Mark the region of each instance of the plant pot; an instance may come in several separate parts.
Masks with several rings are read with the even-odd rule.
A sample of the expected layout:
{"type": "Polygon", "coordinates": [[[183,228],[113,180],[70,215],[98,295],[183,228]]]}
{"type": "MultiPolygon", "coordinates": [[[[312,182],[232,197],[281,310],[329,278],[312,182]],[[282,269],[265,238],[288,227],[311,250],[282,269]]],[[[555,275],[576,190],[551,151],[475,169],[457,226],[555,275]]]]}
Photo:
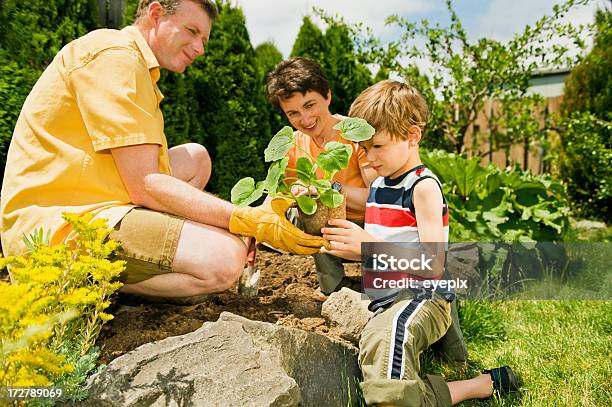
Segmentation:
{"type": "Polygon", "coordinates": [[[321,228],[329,226],[327,223],[329,219],[346,219],[346,194],[343,194],[344,198],[343,203],[339,206],[335,208],[330,208],[322,204],[318,198],[316,201],[317,205],[317,209],[315,213],[311,215],[304,214],[298,207],[299,218],[302,228],[306,233],[317,236],[321,236],[321,228]]]}

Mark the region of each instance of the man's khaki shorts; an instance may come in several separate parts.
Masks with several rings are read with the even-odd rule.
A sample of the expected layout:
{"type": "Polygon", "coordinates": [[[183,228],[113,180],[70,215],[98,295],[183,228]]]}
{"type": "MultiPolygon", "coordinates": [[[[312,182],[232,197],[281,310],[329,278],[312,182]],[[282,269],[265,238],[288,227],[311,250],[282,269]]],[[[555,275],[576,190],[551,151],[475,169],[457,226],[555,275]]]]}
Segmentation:
{"type": "Polygon", "coordinates": [[[119,279],[126,284],[134,284],[161,274],[172,272],[172,264],[175,255],[184,221],[184,219],[176,216],[141,208],[133,208],[116,226],[109,236],[112,239],[121,242],[121,246],[114,252],[113,259],[126,261],[126,268],[119,279]]]}

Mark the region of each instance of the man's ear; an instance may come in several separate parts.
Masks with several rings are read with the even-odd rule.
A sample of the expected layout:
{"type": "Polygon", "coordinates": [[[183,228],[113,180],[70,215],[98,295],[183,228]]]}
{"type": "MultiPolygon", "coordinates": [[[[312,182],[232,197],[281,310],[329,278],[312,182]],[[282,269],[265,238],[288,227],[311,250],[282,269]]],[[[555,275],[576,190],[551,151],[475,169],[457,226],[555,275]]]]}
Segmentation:
{"type": "Polygon", "coordinates": [[[147,16],[151,24],[155,26],[158,24],[160,19],[165,13],[160,3],[156,1],[155,1],[151,3],[150,3],[147,10],[147,16]]]}

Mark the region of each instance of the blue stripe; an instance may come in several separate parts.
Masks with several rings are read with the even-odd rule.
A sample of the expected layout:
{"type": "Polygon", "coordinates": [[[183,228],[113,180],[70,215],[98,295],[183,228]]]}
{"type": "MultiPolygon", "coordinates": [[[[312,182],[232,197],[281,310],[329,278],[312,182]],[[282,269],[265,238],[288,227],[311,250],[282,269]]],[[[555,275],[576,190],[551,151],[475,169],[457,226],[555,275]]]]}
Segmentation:
{"type": "Polygon", "coordinates": [[[393,351],[391,373],[390,379],[401,379],[401,369],[403,362],[403,354],[404,350],[403,345],[405,335],[407,335],[407,330],[404,326],[409,317],[413,313],[420,302],[425,300],[423,299],[413,299],[399,316],[395,329],[395,336],[392,351],[393,351]]]}
{"type": "Polygon", "coordinates": [[[395,205],[399,206],[406,209],[409,202],[405,193],[407,191],[403,188],[394,188],[374,187],[370,189],[368,200],[369,203],[373,203],[391,205],[395,205]]]}

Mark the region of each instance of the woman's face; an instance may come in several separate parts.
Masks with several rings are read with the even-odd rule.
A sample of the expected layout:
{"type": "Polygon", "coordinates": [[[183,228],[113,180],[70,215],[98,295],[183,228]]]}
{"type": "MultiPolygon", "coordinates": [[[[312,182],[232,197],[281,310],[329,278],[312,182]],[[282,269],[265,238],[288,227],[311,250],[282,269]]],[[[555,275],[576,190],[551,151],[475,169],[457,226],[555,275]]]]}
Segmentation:
{"type": "Polygon", "coordinates": [[[331,100],[331,92],[325,97],[315,91],[309,91],[304,94],[297,92],[293,93],[290,97],[280,101],[280,107],[286,115],[289,121],[294,128],[306,134],[311,137],[318,137],[322,136],[325,129],[325,125],[329,123],[332,118],[329,108],[331,100]]]}

